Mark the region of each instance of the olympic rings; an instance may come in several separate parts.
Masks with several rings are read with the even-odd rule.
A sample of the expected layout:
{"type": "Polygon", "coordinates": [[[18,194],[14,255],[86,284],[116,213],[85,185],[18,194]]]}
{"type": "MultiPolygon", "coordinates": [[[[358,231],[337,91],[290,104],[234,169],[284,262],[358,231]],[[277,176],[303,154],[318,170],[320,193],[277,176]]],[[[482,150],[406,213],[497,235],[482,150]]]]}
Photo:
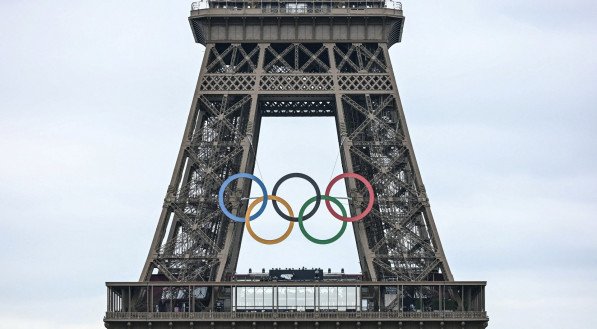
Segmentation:
{"type": "MultiPolygon", "coordinates": [[[[275,196],[281,184],[285,181],[291,178],[302,178],[306,180],[314,187],[316,194],[316,202],[314,207],[303,219],[304,221],[312,217],[317,211],[320,205],[321,199],[321,195],[319,187],[315,181],[309,176],[305,174],[299,173],[292,173],[284,176],[278,180],[274,186],[272,193],[275,196]]],[[[289,216],[280,211],[276,201],[273,199],[273,205],[275,210],[280,216],[288,221],[297,222],[299,220],[295,217],[289,216]]]]}
{"type": "Polygon", "coordinates": [[[335,242],[344,234],[348,222],[355,222],[361,220],[370,213],[374,204],[374,192],[371,183],[361,175],[354,173],[345,173],[337,176],[331,180],[326,189],[324,195],[321,195],[319,187],[311,177],[301,173],[293,173],[283,176],[274,186],[272,195],[268,195],[267,190],[263,182],[258,178],[253,175],[245,173],[240,173],[231,176],[226,179],[220,188],[218,195],[218,200],[219,206],[224,215],[236,222],[245,223],[249,234],[257,241],[263,244],[271,245],[280,243],[289,237],[293,229],[295,221],[299,223],[299,227],[303,235],[310,241],[317,244],[329,244],[335,242]],[[365,186],[368,192],[369,196],[368,204],[365,210],[353,217],[347,217],[347,212],[343,205],[335,198],[329,195],[334,184],[344,178],[353,178],[362,182],[365,186]],[[243,218],[232,214],[226,207],[224,200],[224,193],[228,185],[233,181],[240,178],[247,178],[256,182],[259,186],[263,194],[250,203],[243,218]],[[287,202],[276,194],[281,184],[291,178],[302,178],[308,181],[315,189],[316,195],[305,202],[300,209],[298,217],[294,217],[293,210],[287,202]],[[274,208],[279,215],[290,222],[285,232],[279,237],[275,239],[265,239],[258,236],[253,230],[250,222],[264,213],[269,198],[273,201],[274,208]],[[315,214],[318,209],[322,199],[325,201],[326,207],[333,217],[342,221],[342,226],[339,232],[329,239],[319,239],[312,236],[307,232],[304,226],[304,222],[315,214]],[[339,215],[332,207],[330,201],[340,207],[342,215],[339,215]],[[277,202],[280,202],[287,209],[288,215],[280,211],[277,202]],[[304,214],[309,205],[315,202],[315,206],[308,214],[304,214]],[[255,214],[251,215],[252,210],[260,203],[263,203],[255,214]]]}
{"type": "MultiPolygon", "coordinates": [[[[257,241],[263,244],[270,245],[277,244],[285,240],[289,236],[293,229],[294,223],[293,221],[290,221],[287,229],[285,233],[279,237],[275,239],[270,240],[262,238],[255,234],[251,227],[250,221],[250,214],[254,207],[259,203],[263,201],[264,197],[259,197],[252,202],[249,206],[246,213],[245,218],[245,225],[249,234],[257,241]]],[[[294,216],[293,212],[289,204],[283,199],[277,196],[273,195],[268,195],[267,197],[272,200],[280,202],[287,210],[290,216],[294,216]]]]}
{"type": "Polygon", "coordinates": [[[334,217],[340,220],[347,222],[353,222],[358,221],[364,218],[372,209],[374,202],[374,194],[373,189],[371,183],[362,176],[355,173],[345,173],[337,176],[329,183],[327,187],[325,192],[325,196],[329,196],[331,189],[335,183],[341,179],[346,178],[354,178],[362,182],[366,187],[368,191],[369,195],[369,199],[367,208],[360,214],[356,216],[349,218],[345,215],[341,216],[335,212],[330,203],[327,199],[325,203],[328,210],[334,217]]]}
{"type": "Polygon", "coordinates": [[[226,179],[220,188],[219,193],[219,197],[218,199],[220,208],[225,215],[229,218],[237,222],[245,222],[245,219],[241,217],[233,215],[226,207],[224,203],[224,193],[227,186],[233,181],[239,178],[246,178],[250,179],[254,181],[258,184],[262,191],[264,195],[264,201],[262,205],[256,214],[250,217],[250,220],[253,220],[260,216],[265,210],[267,202],[267,190],[264,184],[260,179],[253,175],[245,173],[238,173],[226,179]]]}
{"type": "Polygon", "coordinates": [[[331,201],[337,205],[341,210],[343,216],[347,216],[344,206],[335,198],[326,195],[318,197],[319,196],[313,197],[304,203],[299,212],[298,221],[300,229],[303,235],[310,241],[317,244],[329,244],[334,242],[338,240],[344,233],[347,227],[347,222],[345,221],[342,222],[342,226],[340,230],[336,235],[331,238],[324,240],[318,239],[312,236],[308,233],[304,227],[303,220],[303,214],[307,207],[312,203],[317,200],[317,203],[321,198],[327,201],[331,201]]]}

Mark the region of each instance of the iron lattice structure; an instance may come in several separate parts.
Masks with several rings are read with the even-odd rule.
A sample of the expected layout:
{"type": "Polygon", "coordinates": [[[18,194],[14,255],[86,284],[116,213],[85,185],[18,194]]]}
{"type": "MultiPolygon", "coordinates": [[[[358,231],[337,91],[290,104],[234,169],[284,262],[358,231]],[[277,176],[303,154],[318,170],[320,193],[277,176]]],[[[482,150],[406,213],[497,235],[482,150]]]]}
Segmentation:
{"type": "MultiPolygon", "coordinates": [[[[196,41],[205,45],[206,49],[185,132],[159,221],[140,281],[149,281],[155,273],[175,282],[224,281],[235,272],[244,225],[228,220],[218,208],[217,196],[220,186],[227,177],[239,172],[253,173],[261,119],[267,116],[335,116],[343,171],[360,173],[372,182],[376,195],[374,210],[364,221],[353,223],[362,272],[365,280],[432,281],[453,281],[439,237],[415,157],[388,52],[389,47],[400,41],[404,19],[401,8],[389,8],[385,2],[336,1],[320,2],[209,2],[208,8],[194,7],[190,20],[196,41]]],[[[227,190],[225,201],[233,213],[245,214],[250,185],[246,180],[237,180],[227,190]]],[[[364,187],[351,180],[346,180],[352,215],[358,214],[366,207],[367,193],[364,187]]]]}

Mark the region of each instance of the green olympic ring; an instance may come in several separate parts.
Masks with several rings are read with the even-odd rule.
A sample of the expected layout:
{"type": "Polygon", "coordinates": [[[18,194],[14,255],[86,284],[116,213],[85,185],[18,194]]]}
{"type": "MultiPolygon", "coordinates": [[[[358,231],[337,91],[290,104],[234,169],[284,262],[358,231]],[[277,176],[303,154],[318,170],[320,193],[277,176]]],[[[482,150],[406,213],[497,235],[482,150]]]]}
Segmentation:
{"type": "Polygon", "coordinates": [[[340,230],[336,235],[331,238],[323,240],[315,238],[308,233],[305,228],[303,222],[303,216],[308,206],[319,198],[327,201],[331,201],[339,207],[342,213],[342,216],[346,217],[347,215],[346,211],[343,205],[335,198],[330,196],[324,195],[313,197],[305,202],[301,208],[299,212],[298,219],[298,223],[301,231],[304,236],[310,241],[317,244],[330,244],[338,240],[344,233],[347,227],[347,221],[341,221],[343,222],[342,226],[340,230]]]}

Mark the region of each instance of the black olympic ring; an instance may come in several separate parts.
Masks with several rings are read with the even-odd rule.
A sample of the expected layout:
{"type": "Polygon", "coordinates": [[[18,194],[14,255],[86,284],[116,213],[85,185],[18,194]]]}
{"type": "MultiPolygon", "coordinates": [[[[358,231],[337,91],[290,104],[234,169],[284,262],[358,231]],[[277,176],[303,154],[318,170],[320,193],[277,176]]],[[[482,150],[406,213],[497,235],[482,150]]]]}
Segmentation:
{"type": "MultiPolygon", "coordinates": [[[[291,178],[300,178],[304,179],[310,183],[314,187],[316,194],[317,199],[316,199],[314,208],[306,215],[303,216],[303,221],[308,219],[312,217],[316,213],[321,202],[321,195],[320,190],[316,182],[309,176],[305,174],[301,173],[291,173],[284,176],[277,181],[272,191],[272,195],[276,196],[277,191],[281,184],[285,181],[291,178]]],[[[273,200],[272,201],[275,210],[280,216],[288,221],[298,222],[298,218],[289,216],[282,212],[279,207],[277,201],[273,200]]]]}

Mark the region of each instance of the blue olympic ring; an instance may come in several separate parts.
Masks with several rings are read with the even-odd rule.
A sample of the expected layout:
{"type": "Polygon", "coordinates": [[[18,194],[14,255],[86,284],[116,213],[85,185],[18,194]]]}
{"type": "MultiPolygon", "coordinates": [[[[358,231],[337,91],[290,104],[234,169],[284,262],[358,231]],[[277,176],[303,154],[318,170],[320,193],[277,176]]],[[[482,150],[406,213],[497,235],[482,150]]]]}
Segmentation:
{"type": "Polygon", "coordinates": [[[267,203],[268,199],[267,194],[268,196],[267,190],[264,184],[260,179],[253,175],[245,173],[241,173],[228,177],[224,182],[221,187],[219,191],[218,200],[220,208],[225,215],[229,218],[237,222],[245,223],[245,218],[236,216],[229,211],[226,207],[224,203],[224,193],[227,186],[233,181],[240,178],[246,178],[250,179],[254,181],[258,184],[264,195],[262,205],[259,209],[254,215],[250,216],[251,221],[255,219],[261,215],[265,210],[267,203]]]}

